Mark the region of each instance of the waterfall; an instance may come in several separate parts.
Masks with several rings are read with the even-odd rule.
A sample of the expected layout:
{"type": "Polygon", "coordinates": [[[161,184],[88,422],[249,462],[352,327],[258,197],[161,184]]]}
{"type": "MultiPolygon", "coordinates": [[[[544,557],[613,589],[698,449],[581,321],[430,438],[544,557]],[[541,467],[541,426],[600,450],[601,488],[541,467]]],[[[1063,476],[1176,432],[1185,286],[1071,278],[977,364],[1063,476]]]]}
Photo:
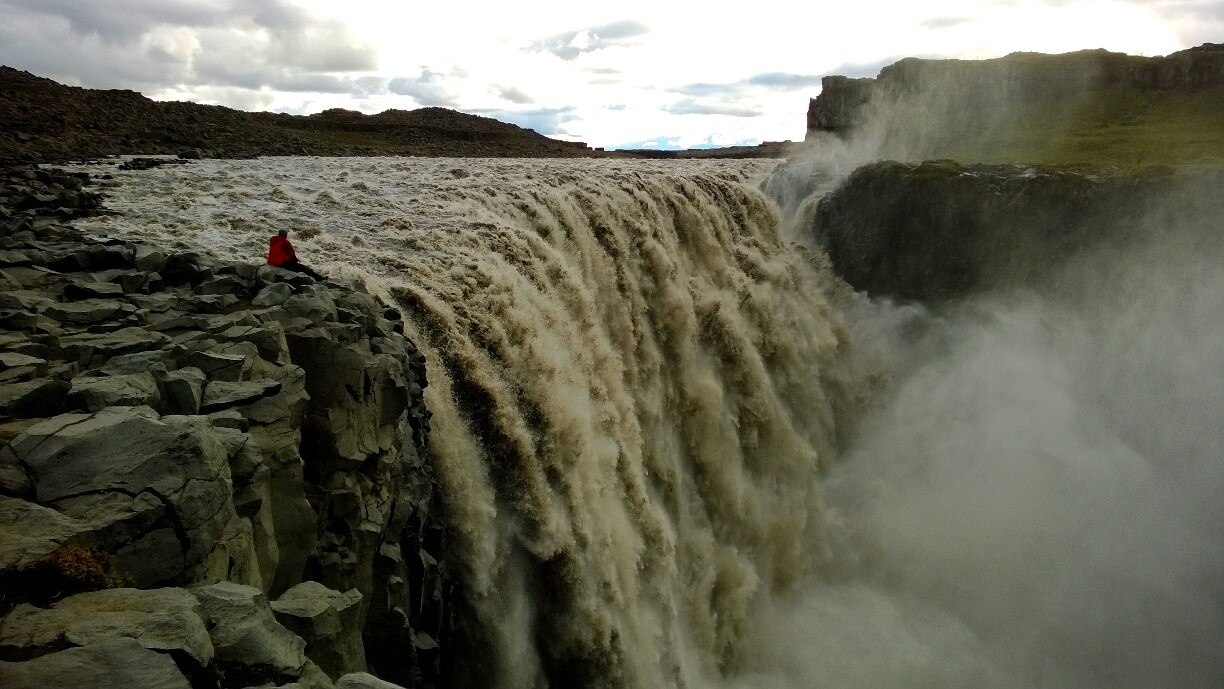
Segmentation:
{"type": "Polygon", "coordinates": [[[830,300],[837,284],[822,263],[795,249],[780,230],[776,210],[753,185],[771,163],[280,159],[237,163],[211,161],[123,181],[110,202],[123,215],[97,220],[101,230],[261,257],[267,235],[285,226],[305,262],[366,281],[403,307],[407,331],[429,360],[432,464],[445,504],[452,571],[464,585],[474,656],[467,659],[474,686],[707,687],[736,671],[755,606],[805,580],[826,554],[819,475],[832,459],[840,425],[855,397],[845,364],[844,332],[830,300]]]}
{"type": "MultiPolygon", "coordinates": [[[[849,291],[830,271],[821,253],[790,234],[758,186],[774,163],[742,161],[522,161],[419,159],[272,159],[198,164],[118,175],[107,204],[122,213],[89,221],[98,231],[261,259],[268,235],[287,227],[302,259],[337,276],[361,279],[400,305],[408,333],[429,357],[432,470],[443,489],[449,541],[446,565],[463,586],[467,649],[455,686],[779,689],[882,687],[957,689],[1219,687],[1224,633],[1223,461],[1224,281],[1218,213],[1154,202],[1140,232],[1051,268],[1041,284],[996,290],[933,307],[871,300],[849,291]]],[[[840,170],[792,164],[766,184],[788,218],[805,221],[815,199],[788,186],[821,171],[819,189],[833,188],[840,170]]],[[[1185,198],[1218,198],[1218,185],[1185,198]]]]}

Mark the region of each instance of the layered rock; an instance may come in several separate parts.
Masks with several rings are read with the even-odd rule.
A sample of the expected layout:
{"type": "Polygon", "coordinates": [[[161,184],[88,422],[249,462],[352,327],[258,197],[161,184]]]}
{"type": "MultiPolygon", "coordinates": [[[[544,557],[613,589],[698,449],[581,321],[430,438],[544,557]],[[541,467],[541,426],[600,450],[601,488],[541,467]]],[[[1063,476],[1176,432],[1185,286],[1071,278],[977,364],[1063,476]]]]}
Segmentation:
{"type": "Polygon", "coordinates": [[[98,197],[82,189],[83,179],[30,168],[8,172],[0,203],[0,538],[0,685],[47,686],[84,664],[125,669],[81,678],[78,687],[129,681],[141,686],[237,687],[267,683],[326,687],[343,675],[369,670],[389,679],[427,685],[439,675],[440,653],[435,642],[449,637],[439,558],[442,538],[426,456],[429,416],[423,404],[424,361],[392,312],[357,284],[322,282],[278,269],[85,236],[64,222],[98,207],[98,197]],[[430,638],[429,653],[418,654],[419,638],[430,638]]]}

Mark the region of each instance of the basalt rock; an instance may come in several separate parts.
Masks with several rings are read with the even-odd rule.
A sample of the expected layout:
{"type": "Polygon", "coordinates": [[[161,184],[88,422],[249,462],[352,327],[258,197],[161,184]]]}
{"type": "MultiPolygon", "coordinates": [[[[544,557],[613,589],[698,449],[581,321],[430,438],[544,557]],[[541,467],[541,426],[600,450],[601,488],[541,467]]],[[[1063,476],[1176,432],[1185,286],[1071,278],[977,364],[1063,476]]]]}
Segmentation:
{"type": "Polygon", "coordinates": [[[1089,253],[1098,254],[1147,241],[1203,241],[1202,251],[1220,251],[1220,234],[1196,231],[1224,215],[1224,199],[1216,192],[1224,186],[1224,175],[1217,172],[1176,172],[1158,169],[1126,174],[1107,169],[1043,166],[966,164],[950,161],[902,162],[882,161],[857,168],[839,187],[821,196],[811,220],[812,237],[826,250],[833,267],[850,285],[874,295],[924,301],[939,301],[981,291],[1017,286],[1045,290],[1058,290],[1053,275],[1070,260],[1089,253]]]}
{"type": "MultiPolygon", "coordinates": [[[[356,284],[316,281],[295,273],[82,235],[55,209],[97,207],[81,178],[25,167],[8,173],[0,194],[0,351],[0,616],[0,686],[51,686],[86,662],[106,668],[126,662],[111,678],[137,686],[251,686],[268,684],[330,687],[334,678],[366,670],[405,684],[428,686],[439,681],[451,617],[438,558],[445,551],[426,450],[430,419],[421,395],[426,383],[423,358],[382,304],[356,284]],[[442,648],[417,649],[414,638],[440,639],[442,648]],[[181,601],[186,588],[197,604],[153,604],[163,599],[181,601]],[[211,635],[212,651],[201,639],[195,617],[211,635]],[[277,624],[269,599],[289,626],[277,624]]],[[[102,674],[82,673],[78,686],[101,686],[102,674]]]]}

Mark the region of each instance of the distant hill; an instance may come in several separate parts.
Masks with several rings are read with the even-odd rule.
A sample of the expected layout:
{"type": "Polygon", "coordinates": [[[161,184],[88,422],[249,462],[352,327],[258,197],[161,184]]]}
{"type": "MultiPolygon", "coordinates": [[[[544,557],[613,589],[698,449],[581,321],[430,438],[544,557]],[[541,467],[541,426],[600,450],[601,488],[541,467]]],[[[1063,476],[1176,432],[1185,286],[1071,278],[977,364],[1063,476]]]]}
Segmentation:
{"type": "Polygon", "coordinates": [[[833,132],[878,148],[881,156],[905,159],[951,158],[968,162],[1087,163],[1133,168],[1154,165],[1224,167],[1224,44],[1208,44],[1162,57],[1138,57],[1096,49],[1057,55],[1017,53],[993,60],[928,60],[908,58],[884,68],[874,80],[826,76],[821,94],[808,105],[808,139],[818,138],[820,132],[833,132]]]}
{"type": "Polygon", "coordinates": [[[186,154],[190,156],[237,158],[265,155],[392,155],[518,157],[566,157],[600,155],[583,144],[550,139],[530,130],[491,119],[440,108],[424,108],[410,111],[390,110],[373,116],[338,108],[307,116],[250,112],[185,102],[158,102],[128,90],[98,90],[67,86],[16,69],[0,66],[0,161],[58,162],[117,154],[186,154]]]}

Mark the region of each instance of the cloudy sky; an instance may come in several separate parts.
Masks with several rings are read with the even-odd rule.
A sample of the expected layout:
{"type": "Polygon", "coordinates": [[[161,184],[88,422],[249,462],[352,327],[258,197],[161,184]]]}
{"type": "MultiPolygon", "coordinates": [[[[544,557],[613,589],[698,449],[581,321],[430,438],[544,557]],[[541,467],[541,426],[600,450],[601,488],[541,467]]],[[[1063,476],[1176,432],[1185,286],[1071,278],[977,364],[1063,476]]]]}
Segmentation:
{"type": "Polygon", "coordinates": [[[130,88],[156,99],[192,100],[244,109],[309,113],[336,106],[372,113],[391,108],[442,106],[513,122],[551,136],[611,148],[719,145],[802,138],[808,97],[817,96],[822,75],[874,76],[880,67],[906,56],[983,58],[1019,51],[1063,52],[1097,47],[1134,54],[1161,55],[1205,42],[1224,42],[1224,0],[930,0],[901,2],[878,0],[754,0],[732,4],[683,0],[554,1],[272,0],[0,0],[0,62],[66,83],[96,88],[130,88]]]}

